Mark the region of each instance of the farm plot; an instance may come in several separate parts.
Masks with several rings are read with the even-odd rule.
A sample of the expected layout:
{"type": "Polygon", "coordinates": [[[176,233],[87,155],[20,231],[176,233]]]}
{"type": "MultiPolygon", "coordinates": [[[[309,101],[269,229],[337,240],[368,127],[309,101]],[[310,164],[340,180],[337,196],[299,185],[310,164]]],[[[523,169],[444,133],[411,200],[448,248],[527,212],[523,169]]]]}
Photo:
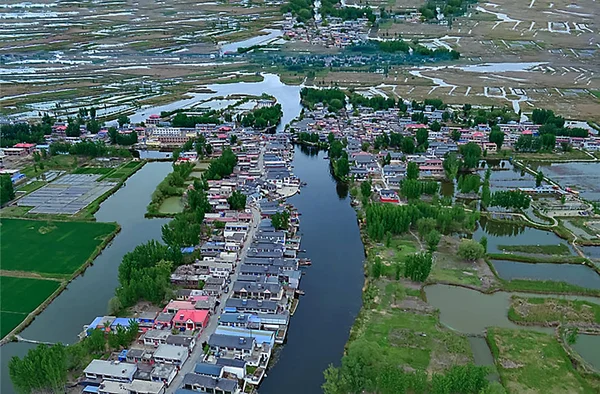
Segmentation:
{"type": "Polygon", "coordinates": [[[0,279],[0,297],[2,301],[0,305],[0,337],[2,338],[14,329],[18,325],[34,310],[41,304],[55,291],[59,288],[61,282],[50,280],[10,277],[2,276],[0,279]]]}
{"type": "Polygon", "coordinates": [[[0,258],[2,262],[2,271],[21,271],[65,277],[69,277],[82,267],[107,238],[112,233],[117,230],[117,225],[112,223],[80,222],[59,222],[16,219],[1,219],[0,234],[2,241],[0,248],[0,258]]]}
{"type": "Polygon", "coordinates": [[[18,201],[17,205],[22,206],[30,206],[35,207],[28,213],[63,214],[76,214],[95,200],[116,186],[116,182],[97,181],[100,175],[96,174],[70,174],[61,177],[50,184],[39,189],[18,201]]]}

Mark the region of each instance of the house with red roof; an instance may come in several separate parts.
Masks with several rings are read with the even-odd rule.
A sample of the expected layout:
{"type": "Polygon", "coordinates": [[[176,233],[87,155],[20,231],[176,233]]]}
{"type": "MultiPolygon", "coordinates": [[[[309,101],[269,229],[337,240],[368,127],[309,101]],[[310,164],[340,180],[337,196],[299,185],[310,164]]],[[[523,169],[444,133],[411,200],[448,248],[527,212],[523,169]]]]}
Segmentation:
{"type": "Polygon", "coordinates": [[[208,310],[197,310],[194,309],[190,310],[181,310],[176,313],[172,321],[173,328],[181,331],[190,330],[194,331],[197,330],[201,330],[208,325],[210,314],[208,310]]]}
{"type": "Polygon", "coordinates": [[[36,144],[30,143],[18,143],[14,145],[13,148],[16,148],[23,149],[29,154],[33,152],[36,146],[36,144]]]}

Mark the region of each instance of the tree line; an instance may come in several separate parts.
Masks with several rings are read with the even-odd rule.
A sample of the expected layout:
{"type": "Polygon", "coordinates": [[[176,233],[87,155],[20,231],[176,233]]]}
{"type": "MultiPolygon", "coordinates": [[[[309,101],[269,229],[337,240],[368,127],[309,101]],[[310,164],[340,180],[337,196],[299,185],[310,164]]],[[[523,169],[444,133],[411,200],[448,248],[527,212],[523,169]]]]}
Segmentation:
{"type": "Polygon", "coordinates": [[[73,144],[61,142],[55,142],[49,145],[49,151],[50,155],[65,154],[94,157],[114,156],[121,157],[131,157],[131,152],[127,149],[108,146],[103,141],[93,141],[86,140],[73,144]]]}
{"type": "Polygon", "coordinates": [[[321,103],[326,106],[331,107],[334,111],[329,112],[335,112],[343,107],[343,103],[345,102],[346,96],[344,92],[337,88],[327,89],[319,89],[307,88],[305,87],[300,90],[301,101],[304,106],[312,110],[317,103],[321,103]]]}
{"type": "Polygon", "coordinates": [[[196,116],[189,116],[182,112],[178,112],[171,120],[172,127],[195,128],[196,124],[220,124],[222,123],[218,114],[216,111],[210,111],[202,115],[196,116]]]}
{"type": "Polygon", "coordinates": [[[254,110],[245,115],[241,118],[241,122],[242,126],[247,127],[251,127],[260,129],[268,127],[275,126],[279,123],[283,114],[280,103],[275,105],[264,107],[254,110]]]}
{"type": "Polygon", "coordinates": [[[443,234],[448,234],[452,232],[467,231],[473,231],[479,217],[479,212],[466,212],[463,207],[459,206],[447,207],[442,206],[438,203],[428,203],[421,201],[416,201],[409,205],[369,204],[366,208],[366,231],[370,238],[377,242],[382,241],[388,232],[393,235],[398,235],[403,234],[409,231],[411,227],[416,226],[418,220],[424,218],[430,218],[435,220],[437,230],[443,234]]]}
{"type": "Polygon", "coordinates": [[[342,394],[367,392],[385,394],[409,393],[420,394],[430,393],[437,394],[459,393],[464,394],[485,394],[490,386],[487,376],[489,372],[488,368],[471,364],[463,365],[454,365],[442,373],[438,372],[433,373],[430,380],[426,371],[408,372],[396,365],[392,365],[386,362],[384,349],[381,344],[361,338],[352,342],[348,347],[340,367],[329,366],[324,372],[325,382],[322,387],[325,394],[342,394]]]}
{"type": "Polygon", "coordinates": [[[509,190],[507,191],[499,191],[495,192],[491,195],[490,206],[498,206],[507,209],[528,209],[530,205],[531,199],[528,195],[520,191],[516,190],[509,190]]]}

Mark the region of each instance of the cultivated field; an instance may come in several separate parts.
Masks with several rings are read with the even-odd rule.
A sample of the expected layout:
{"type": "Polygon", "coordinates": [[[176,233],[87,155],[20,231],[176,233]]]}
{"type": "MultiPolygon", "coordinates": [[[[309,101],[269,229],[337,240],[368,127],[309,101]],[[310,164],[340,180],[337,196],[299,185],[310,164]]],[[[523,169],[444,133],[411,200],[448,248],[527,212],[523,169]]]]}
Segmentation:
{"type": "Polygon", "coordinates": [[[112,233],[116,231],[117,227],[114,223],[41,221],[17,219],[1,219],[0,234],[2,241],[0,248],[0,256],[3,271],[13,271],[59,277],[69,277],[82,267],[86,262],[112,233]]]}
{"type": "Polygon", "coordinates": [[[271,27],[281,19],[280,1],[206,1],[175,0],[164,3],[152,1],[129,2],[98,0],[83,6],[77,3],[48,0],[26,3],[19,0],[2,1],[0,8],[0,17],[5,34],[0,35],[1,86],[0,114],[26,113],[35,117],[39,111],[58,111],[57,115],[62,116],[76,112],[78,106],[97,106],[99,116],[113,115],[130,110],[149,100],[167,99],[170,92],[177,91],[184,79],[190,82],[228,80],[241,70],[238,62],[229,59],[217,72],[215,66],[223,45],[266,34],[262,29],[271,27]]]}
{"type": "Polygon", "coordinates": [[[61,282],[49,280],[15,277],[0,276],[0,298],[2,301],[0,307],[0,338],[2,338],[15,328],[19,324],[34,310],[50,296],[55,291],[59,288],[61,282]]]}

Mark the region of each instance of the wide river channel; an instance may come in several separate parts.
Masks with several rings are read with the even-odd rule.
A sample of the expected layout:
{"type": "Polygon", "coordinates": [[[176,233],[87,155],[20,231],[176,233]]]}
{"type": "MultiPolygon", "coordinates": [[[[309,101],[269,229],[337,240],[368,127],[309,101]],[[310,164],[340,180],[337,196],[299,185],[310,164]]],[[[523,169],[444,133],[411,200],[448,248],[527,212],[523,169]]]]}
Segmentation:
{"type": "MultiPolygon", "coordinates": [[[[124,186],[102,203],[100,208],[95,215],[97,222],[116,222],[120,224],[121,230],[114,239],[95,260],[93,264],[85,272],[70,283],[67,287],[20,335],[24,338],[40,341],[70,343],[76,342],[84,324],[88,324],[97,316],[101,316],[107,313],[108,300],[113,296],[118,283],[117,274],[123,255],[132,250],[138,245],[152,239],[161,239],[161,226],[169,219],[144,219],[146,208],[157,185],[171,170],[171,162],[150,162],[127,180],[124,186]]],[[[22,342],[18,343],[12,342],[0,347],[1,375],[1,394],[11,394],[15,392],[11,383],[8,371],[9,360],[14,356],[24,356],[34,345],[22,342]]]]}
{"type": "MultiPolygon", "coordinates": [[[[287,341],[279,353],[277,362],[260,388],[260,393],[279,393],[284,386],[287,393],[320,392],[324,371],[330,363],[339,363],[352,324],[361,306],[361,290],[363,283],[362,267],[364,252],[354,211],[344,190],[339,197],[336,183],[329,172],[328,160],[324,160],[324,152],[304,153],[297,147],[293,172],[309,185],[301,189],[301,194],[288,199],[301,213],[302,248],[313,263],[302,279],[302,289],[306,291],[290,324],[287,341]],[[300,380],[302,384],[289,385],[300,380]]],[[[144,212],[156,185],[171,171],[171,163],[153,162],[147,164],[127,181],[126,185],[104,202],[95,217],[99,221],[120,223],[122,230],[113,241],[84,273],[69,284],[66,290],[21,333],[24,338],[42,341],[70,343],[75,342],[84,325],[92,321],[94,317],[106,314],[108,302],[118,284],[117,273],[123,255],[142,243],[152,239],[160,239],[161,227],[168,219],[144,219],[144,212]]],[[[10,343],[0,348],[1,366],[1,393],[14,394],[8,371],[8,362],[14,356],[23,356],[33,345],[26,343],[10,343]]]]}

